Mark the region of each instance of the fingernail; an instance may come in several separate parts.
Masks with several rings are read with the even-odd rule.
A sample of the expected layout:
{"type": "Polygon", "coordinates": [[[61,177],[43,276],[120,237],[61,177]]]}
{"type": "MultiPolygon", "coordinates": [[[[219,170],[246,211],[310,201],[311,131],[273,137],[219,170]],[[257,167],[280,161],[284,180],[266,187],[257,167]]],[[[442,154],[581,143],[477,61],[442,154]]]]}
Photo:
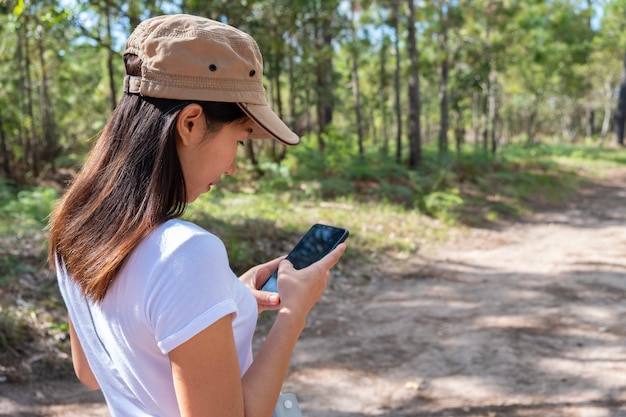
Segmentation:
{"type": "Polygon", "coordinates": [[[269,301],[273,304],[274,304],[278,303],[279,297],[276,295],[272,295],[269,297],[269,301]]]}

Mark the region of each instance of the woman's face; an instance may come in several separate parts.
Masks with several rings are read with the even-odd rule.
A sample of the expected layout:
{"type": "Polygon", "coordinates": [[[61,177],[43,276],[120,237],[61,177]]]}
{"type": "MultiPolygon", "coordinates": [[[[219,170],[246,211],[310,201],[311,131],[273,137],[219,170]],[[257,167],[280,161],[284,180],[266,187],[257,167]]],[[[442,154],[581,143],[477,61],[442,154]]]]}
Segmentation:
{"type": "Polygon", "coordinates": [[[188,203],[195,201],[201,194],[210,191],[211,187],[217,183],[223,174],[232,175],[236,169],[236,156],[238,144],[247,138],[254,123],[250,120],[243,123],[226,124],[219,132],[208,135],[206,133],[206,123],[195,128],[186,140],[177,140],[177,149],[185,181],[188,203]]]}

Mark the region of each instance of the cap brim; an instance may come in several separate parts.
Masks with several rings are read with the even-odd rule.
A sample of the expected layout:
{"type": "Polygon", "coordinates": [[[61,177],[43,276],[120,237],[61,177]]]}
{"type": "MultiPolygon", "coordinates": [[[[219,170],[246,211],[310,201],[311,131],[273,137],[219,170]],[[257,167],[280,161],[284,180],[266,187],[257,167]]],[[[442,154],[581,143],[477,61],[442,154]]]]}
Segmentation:
{"type": "Polygon", "coordinates": [[[254,138],[258,139],[271,138],[275,139],[287,145],[297,145],[300,141],[299,136],[290,129],[267,105],[259,105],[244,103],[237,103],[239,106],[256,124],[248,138],[254,138]]]}

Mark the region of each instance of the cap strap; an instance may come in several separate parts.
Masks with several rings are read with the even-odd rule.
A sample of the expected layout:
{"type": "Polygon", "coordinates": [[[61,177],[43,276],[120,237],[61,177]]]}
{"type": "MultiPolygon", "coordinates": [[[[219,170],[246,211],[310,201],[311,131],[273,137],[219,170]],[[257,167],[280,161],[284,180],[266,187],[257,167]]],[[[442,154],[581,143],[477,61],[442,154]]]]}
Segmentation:
{"type": "Polygon", "coordinates": [[[139,94],[140,92],[141,83],[142,77],[138,76],[132,76],[127,74],[124,78],[124,92],[127,94],[139,94]]]}

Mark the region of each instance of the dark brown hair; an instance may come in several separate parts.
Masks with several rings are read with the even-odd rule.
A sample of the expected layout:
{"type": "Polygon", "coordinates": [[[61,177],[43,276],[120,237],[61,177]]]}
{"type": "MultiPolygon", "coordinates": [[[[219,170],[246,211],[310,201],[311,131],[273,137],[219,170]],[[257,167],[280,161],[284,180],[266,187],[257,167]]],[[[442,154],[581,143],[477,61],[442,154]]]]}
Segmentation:
{"type": "MultiPolygon", "coordinates": [[[[130,253],[155,227],[169,219],[180,217],[186,208],[187,197],[184,179],[176,148],[176,121],[181,109],[194,102],[151,98],[125,94],[111,116],[85,164],[51,215],[48,260],[53,269],[58,258],[71,276],[81,287],[84,294],[95,301],[101,301],[130,253]]],[[[209,133],[217,132],[226,124],[246,121],[247,117],[235,103],[199,102],[205,114],[209,133]]],[[[127,73],[133,75],[138,72],[137,61],[125,58],[127,73]]]]}

